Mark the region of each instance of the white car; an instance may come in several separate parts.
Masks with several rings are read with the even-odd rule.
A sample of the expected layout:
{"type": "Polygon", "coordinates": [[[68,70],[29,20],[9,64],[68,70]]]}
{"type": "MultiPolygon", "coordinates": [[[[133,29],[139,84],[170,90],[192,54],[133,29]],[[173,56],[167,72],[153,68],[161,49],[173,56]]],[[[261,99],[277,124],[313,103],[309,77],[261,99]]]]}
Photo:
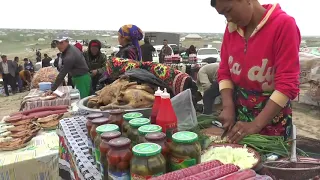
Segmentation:
{"type": "Polygon", "coordinates": [[[198,63],[203,62],[201,61],[207,58],[214,57],[212,58],[217,58],[217,62],[220,62],[220,55],[217,49],[215,48],[200,48],[197,52],[198,63]]]}

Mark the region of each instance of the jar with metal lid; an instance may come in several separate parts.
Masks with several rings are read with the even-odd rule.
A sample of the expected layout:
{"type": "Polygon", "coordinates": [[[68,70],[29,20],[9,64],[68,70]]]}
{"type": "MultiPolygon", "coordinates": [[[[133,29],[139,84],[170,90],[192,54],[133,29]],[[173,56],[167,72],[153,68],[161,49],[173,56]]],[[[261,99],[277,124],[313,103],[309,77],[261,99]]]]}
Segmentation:
{"type": "Polygon", "coordinates": [[[127,134],[128,129],[130,128],[129,121],[136,118],[142,118],[143,116],[143,114],[142,113],[134,112],[129,112],[131,113],[127,113],[123,115],[123,118],[124,120],[122,124],[122,136],[127,137],[128,137],[127,134]]]}
{"type": "Polygon", "coordinates": [[[107,155],[108,167],[108,175],[109,179],[114,180],[119,179],[126,180],[130,180],[130,162],[132,158],[132,153],[130,149],[131,142],[130,139],[124,137],[121,137],[110,140],[109,143],[110,149],[107,155]]]}
{"type": "Polygon", "coordinates": [[[162,131],[162,127],[158,125],[152,124],[148,124],[150,125],[144,125],[138,128],[138,134],[139,134],[138,138],[137,143],[141,143],[145,142],[145,135],[149,133],[157,132],[161,132],[162,131]]]}
{"type": "Polygon", "coordinates": [[[154,177],[159,176],[166,173],[166,162],[164,157],[162,156],[161,151],[161,146],[157,144],[153,143],[140,143],[142,144],[135,145],[132,149],[134,155],[131,161],[131,167],[130,171],[131,175],[131,180],[143,180],[150,179],[154,177]]]}
{"type": "Polygon", "coordinates": [[[90,114],[86,116],[87,122],[86,121],[87,136],[87,140],[89,152],[92,156],[92,148],[93,144],[90,133],[92,126],[93,125],[91,121],[96,118],[104,117],[103,116],[103,114],[101,113],[94,113],[90,114]]]}
{"type": "Polygon", "coordinates": [[[115,110],[111,110],[109,113],[109,117],[107,118],[109,118],[111,123],[114,124],[118,125],[121,129],[123,121],[123,115],[125,111],[121,109],[117,109],[115,110]]]}
{"type": "Polygon", "coordinates": [[[98,126],[96,129],[97,134],[94,141],[95,151],[95,159],[97,164],[97,168],[99,171],[101,166],[100,161],[100,151],[101,135],[102,133],[114,131],[119,131],[119,126],[114,124],[106,124],[104,125],[98,126]]]}
{"type": "Polygon", "coordinates": [[[201,147],[198,141],[198,135],[195,133],[187,131],[182,131],[174,134],[173,133],[172,139],[173,141],[170,147],[170,152],[169,161],[172,172],[173,171],[189,167],[200,163],[201,157],[201,147]]]}
{"type": "Polygon", "coordinates": [[[129,121],[130,127],[127,132],[128,137],[131,141],[133,146],[137,144],[138,138],[139,137],[138,130],[139,127],[150,124],[150,120],[147,118],[137,118],[133,119],[129,121]]]}
{"type": "Polygon", "coordinates": [[[102,180],[108,180],[108,170],[107,155],[108,151],[109,153],[110,147],[108,143],[108,142],[113,139],[118,138],[122,135],[121,134],[119,131],[113,131],[109,132],[106,132],[101,134],[101,141],[99,149],[100,149],[100,165],[101,163],[100,171],[102,176],[102,180]]]}
{"type": "Polygon", "coordinates": [[[100,117],[102,118],[96,118],[91,121],[92,123],[92,125],[90,133],[91,139],[93,144],[92,145],[92,155],[95,162],[95,149],[94,140],[97,134],[96,129],[98,126],[102,125],[107,124],[109,123],[109,119],[105,117],[100,117]]]}

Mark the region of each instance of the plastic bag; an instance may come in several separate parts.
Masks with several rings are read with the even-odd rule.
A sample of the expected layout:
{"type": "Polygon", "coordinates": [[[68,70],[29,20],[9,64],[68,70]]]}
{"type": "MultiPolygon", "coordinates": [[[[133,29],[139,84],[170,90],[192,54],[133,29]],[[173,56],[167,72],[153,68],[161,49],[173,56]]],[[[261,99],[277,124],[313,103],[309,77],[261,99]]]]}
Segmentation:
{"type": "Polygon", "coordinates": [[[49,82],[54,83],[56,78],[57,77],[59,73],[56,68],[52,67],[46,67],[42,68],[38,71],[37,71],[33,77],[31,84],[31,88],[38,88],[39,86],[38,84],[41,82],[49,82]]]}
{"type": "Polygon", "coordinates": [[[198,125],[196,114],[192,100],[192,96],[190,88],[178,94],[174,97],[171,100],[172,105],[176,114],[178,121],[178,131],[190,130],[198,125]]]}

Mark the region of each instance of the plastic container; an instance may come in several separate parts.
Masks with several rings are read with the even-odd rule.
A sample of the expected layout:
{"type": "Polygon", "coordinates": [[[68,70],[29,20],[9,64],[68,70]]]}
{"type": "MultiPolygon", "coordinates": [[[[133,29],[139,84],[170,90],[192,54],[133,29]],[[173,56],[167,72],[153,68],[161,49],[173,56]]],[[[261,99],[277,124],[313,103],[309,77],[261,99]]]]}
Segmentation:
{"type": "Polygon", "coordinates": [[[100,151],[101,135],[102,133],[114,131],[119,131],[119,126],[114,124],[106,124],[104,125],[98,126],[96,129],[97,134],[94,140],[95,150],[95,159],[97,164],[97,168],[100,172],[101,163],[100,162],[100,151]]]}
{"type": "Polygon", "coordinates": [[[172,172],[173,171],[185,168],[187,168],[200,163],[201,159],[201,147],[198,141],[198,135],[195,133],[187,131],[182,131],[176,133],[172,136],[173,142],[170,147],[170,151],[169,162],[172,172]]]}
{"type": "Polygon", "coordinates": [[[93,144],[92,145],[92,155],[95,162],[96,162],[95,159],[95,149],[94,140],[97,134],[96,129],[98,126],[102,125],[107,124],[109,123],[109,119],[105,117],[100,117],[102,118],[96,118],[91,121],[92,122],[92,126],[90,132],[91,139],[93,144]]]}
{"type": "Polygon", "coordinates": [[[50,82],[40,82],[39,85],[39,90],[44,91],[51,90],[52,83],[50,82]]]}
{"type": "Polygon", "coordinates": [[[118,125],[121,129],[123,121],[123,115],[125,111],[121,109],[117,109],[115,110],[111,110],[109,113],[109,117],[108,117],[110,121],[110,123],[118,125]]]}
{"type": "Polygon", "coordinates": [[[143,116],[143,114],[138,112],[130,112],[132,113],[127,113],[123,115],[123,118],[124,120],[122,124],[122,136],[124,137],[128,137],[127,134],[128,129],[130,128],[129,121],[136,118],[142,118],[143,116]]]}
{"type": "Polygon", "coordinates": [[[166,135],[162,132],[153,132],[155,133],[150,133],[146,134],[145,139],[146,143],[147,142],[155,143],[161,146],[161,153],[164,157],[167,163],[166,164],[166,169],[168,172],[170,168],[169,163],[168,156],[169,158],[169,147],[166,141],[166,135]]]}
{"type": "Polygon", "coordinates": [[[100,170],[102,178],[102,180],[108,180],[108,168],[107,155],[108,151],[109,153],[110,147],[108,143],[108,142],[113,139],[118,138],[122,135],[121,134],[119,131],[113,131],[109,132],[106,132],[102,134],[101,135],[100,151],[100,163],[101,165],[100,170]]]}
{"type": "Polygon", "coordinates": [[[87,134],[87,138],[89,153],[92,155],[93,142],[91,138],[91,132],[90,134],[92,126],[93,125],[92,122],[93,119],[103,117],[103,114],[101,113],[92,113],[94,114],[90,114],[86,116],[87,122],[86,121],[87,134]]]}
{"type": "Polygon", "coordinates": [[[150,120],[151,120],[151,124],[156,124],[156,118],[160,107],[161,101],[161,94],[164,92],[160,90],[160,87],[158,87],[158,89],[155,93],[154,95],[155,97],[154,103],[152,109],[150,120]]]}
{"type": "Polygon", "coordinates": [[[166,173],[166,162],[164,158],[161,153],[161,148],[162,147],[157,144],[153,143],[142,143],[133,147],[132,150],[134,155],[131,162],[131,179],[134,180],[144,180],[149,179],[153,177],[159,176],[166,173]]]}
{"type": "Polygon", "coordinates": [[[138,132],[138,128],[142,126],[150,124],[150,120],[146,118],[135,118],[137,119],[133,119],[129,121],[130,127],[127,132],[128,138],[130,139],[133,146],[137,144],[138,142],[139,135],[138,132]]]}
{"type": "Polygon", "coordinates": [[[144,125],[138,128],[138,141],[136,142],[140,143],[144,143],[145,141],[145,135],[149,133],[158,132],[162,132],[162,130],[161,126],[153,124],[149,124],[151,125],[144,125]]]}
{"type": "Polygon", "coordinates": [[[171,138],[173,133],[177,132],[177,118],[171,103],[170,96],[165,87],[164,92],[161,96],[161,102],[160,106],[156,120],[156,124],[161,126],[162,128],[162,130],[166,135],[168,142],[171,142],[171,138]]]}
{"type": "Polygon", "coordinates": [[[132,153],[130,149],[130,145],[131,143],[130,139],[124,137],[120,137],[110,140],[109,143],[110,149],[107,155],[108,165],[108,175],[109,179],[115,180],[118,179],[126,180],[130,180],[130,162],[132,158],[132,153]]]}

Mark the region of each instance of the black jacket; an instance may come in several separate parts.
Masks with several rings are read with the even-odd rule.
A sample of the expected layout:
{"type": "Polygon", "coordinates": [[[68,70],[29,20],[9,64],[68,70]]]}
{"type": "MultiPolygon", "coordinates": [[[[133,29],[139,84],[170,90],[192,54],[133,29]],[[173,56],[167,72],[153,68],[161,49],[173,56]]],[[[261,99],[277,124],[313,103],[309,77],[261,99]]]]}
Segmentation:
{"type": "Polygon", "coordinates": [[[142,56],[142,60],[143,62],[150,61],[152,62],[153,60],[152,52],[156,51],[155,50],[155,49],[150,43],[146,43],[141,46],[142,56]]]}

